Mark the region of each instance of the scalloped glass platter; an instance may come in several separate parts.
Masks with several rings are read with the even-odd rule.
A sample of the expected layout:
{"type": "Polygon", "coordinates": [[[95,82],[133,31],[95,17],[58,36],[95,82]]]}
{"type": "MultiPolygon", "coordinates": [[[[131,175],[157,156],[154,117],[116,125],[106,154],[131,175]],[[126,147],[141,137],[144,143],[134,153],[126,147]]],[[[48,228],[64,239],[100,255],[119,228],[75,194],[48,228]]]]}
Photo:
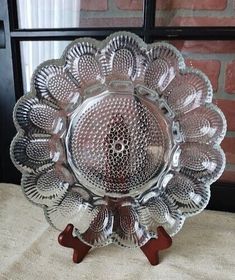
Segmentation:
{"type": "Polygon", "coordinates": [[[226,133],[226,122],[223,114],[212,102],[213,91],[209,80],[201,71],[186,67],[181,53],[172,45],[165,43],[146,44],[136,35],[126,32],[118,32],[102,41],[86,38],[76,40],[67,47],[61,59],[47,61],[41,64],[33,74],[30,93],[23,96],[17,103],[14,110],[14,121],[18,132],[11,145],[11,157],[15,165],[22,173],[22,188],[25,195],[30,201],[43,208],[46,219],[55,228],[61,231],[71,222],[74,226],[74,234],[86,244],[96,247],[114,243],[127,247],[142,246],[152,237],[157,237],[156,228],[162,225],[170,236],[174,235],[182,228],[185,218],[199,213],[207,206],[210,196],[210,184],[219,178],[225,167],[225,157],[220,144],[226,133]]]}

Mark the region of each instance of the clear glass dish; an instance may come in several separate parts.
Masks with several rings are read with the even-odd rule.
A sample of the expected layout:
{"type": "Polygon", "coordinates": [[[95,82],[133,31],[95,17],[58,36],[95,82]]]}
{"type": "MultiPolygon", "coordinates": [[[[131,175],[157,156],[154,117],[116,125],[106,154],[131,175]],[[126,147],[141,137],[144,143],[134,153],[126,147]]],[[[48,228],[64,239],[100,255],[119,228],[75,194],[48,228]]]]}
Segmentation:
{"type": "Polygon", "coordinates": [[[22,173],[22,188],[25,195],[29,200],[37,205],[42,206],[47,220],[52,226],[61,231],[71,222],[75,227],[74,234],[89,246],[103,246],[113,242],[122,246],[143,246],[151,237],[157,237],[156,230],[157,226],[163,226],[170,236],[175,235],[181,228],[186,217],[197,214],[205,208],[210,198],[210,184],[219,178],[225,167],[225,157],[220,144],[226,132],[226,122],[223,114],[212,102],[212,89],[210,81],[201,71],[186,67],[182,55],[172,45],[165,43],[146,44],[136,35],[126,32],[117,32],[101,42],[88,38],[76,40],[67,47],[61,59],[46,61],[37,68],[32,77],[31,91],[17,102],[14,112],[14,121],[18,132],[11,145],[11,156],[15,165],[22,173]]]}

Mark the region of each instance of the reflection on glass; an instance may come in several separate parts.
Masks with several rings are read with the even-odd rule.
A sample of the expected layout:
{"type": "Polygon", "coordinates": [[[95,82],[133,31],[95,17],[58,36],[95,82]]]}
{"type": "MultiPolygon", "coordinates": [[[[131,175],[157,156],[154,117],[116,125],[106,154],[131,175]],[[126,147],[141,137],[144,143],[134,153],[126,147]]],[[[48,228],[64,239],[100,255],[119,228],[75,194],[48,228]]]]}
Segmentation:
{"type": "Polygon", "coordinates": [[[141,26],[143,21],[143,0],[135,1],[122,1],[118,0],[114,1],[102,0],[104,1],[84,0],[17,0],[17,5],[19,21],[19,28],[25,29],[38,28],[58,28],[91,27],[106,27],[137,26],[141,26]],[[135,2],[139,4],[137,6],[135,2]]]}
{"type": "Polygon", "coordinates": [[[66,46],[68,45],[69,41],[23,41],[25,42],[21,42],[21,57],[22,69],[23,79],[24,91],[25,93],[29,91],[30,89],[30,83],[31,77],[33,73],[37,66],[46,60],[60,58],[66,46]]]}
{"type": "Polygon", "coordinates": [[[21,0],[17,0],[17,4],[19,21],[19,28],[50,28],[71,27],[75,27],[79,26],[80,16],[80,0],[21,0]]]}

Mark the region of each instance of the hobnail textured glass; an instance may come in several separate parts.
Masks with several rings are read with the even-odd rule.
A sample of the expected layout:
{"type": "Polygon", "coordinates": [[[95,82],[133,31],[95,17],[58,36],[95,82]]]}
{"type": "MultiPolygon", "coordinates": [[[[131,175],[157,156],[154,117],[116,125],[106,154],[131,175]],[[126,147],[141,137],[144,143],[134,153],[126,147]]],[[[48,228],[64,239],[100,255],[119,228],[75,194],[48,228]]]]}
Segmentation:
{"type": "Polygon", "coordinates": [[[32,202],[43,207],[48,222],[58,230],[62,230],[71,222],[75,227],[74,234],[84,242],[92,246],[102,246],[113,242],[127,247],[144,245],[149,239],[156,236],[156,227],[162,225],[171,237],[180,230],[186,217],[197,214],[205,208],[210,198],[210,184],[219,178],[225,167],[225,156],[219,145],[226,133],[226,122],[222,113],[212,102],[212,87],[207,77],[198,70],[186,67],[182,56],[171,44],[161,43],[147,45],[135,35],[127,32],[120,32],[112,35],[105,40],[100,42],[89,38],[76,40],[67,47],[61,59],[46,61],[37,68],[32,79],[31,92],[22,97],[15,106],[14,119],[18,133],[11,144],[11,157],[16,166],[22,173],[22,188],[27,198],[32,202]]]}

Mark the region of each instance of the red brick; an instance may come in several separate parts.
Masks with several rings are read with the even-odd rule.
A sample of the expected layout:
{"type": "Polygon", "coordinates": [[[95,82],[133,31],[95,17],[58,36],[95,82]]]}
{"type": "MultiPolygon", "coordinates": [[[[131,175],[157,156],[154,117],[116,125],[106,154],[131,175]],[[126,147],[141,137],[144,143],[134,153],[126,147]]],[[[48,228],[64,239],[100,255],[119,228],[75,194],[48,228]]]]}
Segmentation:
{"type": "Polygon", "coordinates": [[[195,41],[191,40],[185,41],[179,40],[181,41],[175,40],[177,41],[171,41],[171,43],[177,47],[180,51],[196,53],[206,53],[210,54],[223,53],[229,54],[230,53],[235,53],[235,41],[231,40],[225,41],[218,41],[220,40],[212,41],[201,41],[203,40],[195,41]]]}
{"type": "Polygon", "coordinates": [[[220,182],[229,183],[235,183],[235,169],[234,171],[230,170],[225,170],[223,174],[222,175],[219,180],[220,182]]]}
{"type": "Polygon", "coordinates": [[[97,1],[91,0],[81,0],[81,10],[90,11],[102,11],[107,10],[108,7],[107,0],[101,0],[97,1]]]}
{"type": "Polygon", "coordinates": [[[227,100],[221,99],[218,99],[214,100],[214,102],[223,112],[225,116],[226,117],[228,130],[233,131],[235,131],[235,100],[227,100]]]}
{"type": "Polygon", "coordinates": [[[137,27],[142,25],[143,19],[139,17],[133,17],[131,18],[81,18],[80,21],[80,27],[127,27],[125,26],[133,27],[137,27]]]}
{"type": "Polygon", "coordinates": [[[163,18],[156,18],[156,26],[205,26],[235,26],[235,18],[233,17],[184,17],[176,17],[168,18],[170,17],[165,17],[163,18]]]}
{"type": "Polygon", "coordinates": [[[143,10],[143,0],[115,0],[115,3],[118,8],[124,10],[143,10]]]}
{"type": "Polygon", "coordinates": [[[229,63],[228,64],[226,70],[225,88],[225,91],[229,93],[235,93],[235,60],[229,63]]]}
{"type": "Polygon", "coordinates": [[[226,137],[222,142],[221,146],[223,149],[226,155],[226,159],[227,163],[231,164],[235,164],[235,137],[226,137]]]}
{"type": "Polygon", "coordinates": [[[220,71],[220,61],[216,60],[202,60],[186,59],[186,65],[192,67],[199,69],[207,75],[211,82],[214,91],[217,91],[218,87],[218,79],[220,71]]]}
{"type": "Polygon", "coordinates": [[[227,0],[157,0],[157,9],[171,10],[174,9],[181,9],[200,10],[223,10],[226,8],[227,4],[227,0]]]}
{"type": "MultiPolygon", "coordinates": [[[[226,8],[227,4],[227,0],[175,0],[157,0],[157,9],[171,10],[174,9],[183,9],[202,10],[223,10],[226,8]]],[[[116,5],[119,9],[126,10],[142,10],[143,8],[143,0],[115,0],[116,5]]]]}

